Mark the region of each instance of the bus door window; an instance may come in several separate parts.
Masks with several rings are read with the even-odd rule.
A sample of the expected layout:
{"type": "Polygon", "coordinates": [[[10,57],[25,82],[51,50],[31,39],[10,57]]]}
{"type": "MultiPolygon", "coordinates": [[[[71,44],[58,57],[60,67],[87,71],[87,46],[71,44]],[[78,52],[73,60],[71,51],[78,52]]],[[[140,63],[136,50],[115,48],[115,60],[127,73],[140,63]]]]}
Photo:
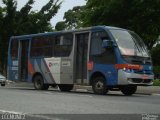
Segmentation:
{"type": "Polygon", "coordinates": [[[90,56],[90,60],[96,62],[94,63],[107,64],[115,64],[116,62],[116,58],[113,46],[112,48],[103,48],[102,45],[103,40],[111,40],[106,32],[101,31],[99,32],[93,32],[91,38],[91,45],[90,56]]]}
{"type": "Polygon", "coordinates": [[[22,49],[18,52],[20,52],[19,57],[19,65],[20,63],[19,68],[19,80],[23,81],[27,80],[28,76],[28,58],[29,44],[29,40],[20,40],[20,49],[22,49]]]}
{"type": "Polygon", "coordinates": [[[19,67],[18,60],[18,56],[19,42],[17,39],[13,39],[11,40],[10,51],[10,56],[11,60],[10,58],[10,62],[9,66],[10,64],[8,71],[8,78],[12,79],[13,80],[18,80],[18,65],[19,67]]]}
{"type": "Polygon", "coordinates": [[[79,82],[82,84],[87,77],[87,57],[88,45],[88,41],[89,33],[84,33],[80,34],[77,34],[76,37],[77,44],[77,48],[76,52],[77,50],[76,61],[76,79],[77,79],[81,80],[79,82]]]}

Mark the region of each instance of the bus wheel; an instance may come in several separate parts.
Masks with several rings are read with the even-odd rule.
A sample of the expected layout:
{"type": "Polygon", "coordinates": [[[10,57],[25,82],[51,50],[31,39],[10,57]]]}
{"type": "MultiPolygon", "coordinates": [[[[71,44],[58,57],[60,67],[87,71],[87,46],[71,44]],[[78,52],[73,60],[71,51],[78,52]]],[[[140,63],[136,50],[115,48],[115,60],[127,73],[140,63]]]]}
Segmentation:
{"type": "Polygon", "coordinates": [[[57,88],[57,84],[53,84],[51,85],[53,88],[57,88]]]}
{"type": "Polygon", "coordinates": [[[49,86],[50,85],[44,84],[43,85],[43,90],[48,90],[49,86]]]}
{"type": "Polygon", "coordinates": [[[5,86],[5,83],[2,83],[1,86],[5,86]]]}
{"type": "Polygon", "coordinates": [[[40,75],[36,75],[34,78],[33,82],[34,84],[35,89],[40,90],[47,90],[49,87],[49,85],[44,84],[44,81],[42,76],[40,75]]]}
{"type": "Polygon", "coordinates": [[[105,79],[102,77],[96,77],[93,81],[92,86],[93,92],[96,94],[103,95],[107,93],[108,91],[108,90],[105,83],[105,79]]]}
{"type": "Polygon", "coordinates": [[[60,84],[58,85],[60,90],[63,91],[69,92],[69,91],[73,89],[73,85],[71,84],[60,84]]]}
{"type": "Polygon", "coordinates": [[[126,85],[128,86],[124,86],[120,88],[122,93],[125,95],[130,96],[136,92],[137,88],[137,86],[136,86],[126,85]]]}

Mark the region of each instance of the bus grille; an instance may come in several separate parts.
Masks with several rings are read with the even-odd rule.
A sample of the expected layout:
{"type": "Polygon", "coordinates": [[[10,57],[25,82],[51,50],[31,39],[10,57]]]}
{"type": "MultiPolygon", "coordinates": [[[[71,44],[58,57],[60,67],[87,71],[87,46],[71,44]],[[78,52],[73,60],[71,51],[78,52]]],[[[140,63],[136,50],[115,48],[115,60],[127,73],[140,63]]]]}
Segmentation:
{"type": "Polygon", "coordinates": [[[132,78],[132,82],[135,83],[148,83],[152,82],[152,79],[144,79],[136,78],[132,78]]]}
{"type": "MultiPolygon", "coordinates": [[[[143,61],[141,60],[132,60],[132,64],[139,64],[144,65],[143,61]]],[[[151,65],[153,63],[150,61],[145,61],[145,65],[151,65]]]]}
{"type": "Polygon", "coordinates": [[[135,69],[134,73],[141,74],[145,74],[150,75],[154,74],[150,71],[144,70],[146,71],[142,70],[144,71],[136,70],[135,69]]]}

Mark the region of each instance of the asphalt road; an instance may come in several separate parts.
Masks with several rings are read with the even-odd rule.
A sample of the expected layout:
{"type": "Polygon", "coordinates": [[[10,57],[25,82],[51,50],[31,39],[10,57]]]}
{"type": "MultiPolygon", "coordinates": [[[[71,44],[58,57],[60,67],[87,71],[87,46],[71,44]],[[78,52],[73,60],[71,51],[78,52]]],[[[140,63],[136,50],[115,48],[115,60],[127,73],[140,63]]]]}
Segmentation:
{"type": "Polygon", "coordinates": [[[104,120],[102,119],[109,120],[142,120],[143,116],[147,116],[148,118],[152,117],[157,118],[154,120],[160,120],[160,94],[145,95],[141,94],[136,94],[132,96],[125,96],[118,92],[111,92],[106,95],[96,95],[90,92],[74,92],[76,91],[68,92],[61,92],[58,90],[51,89],[47,91],[37,91],[30,87],[15,87],[0,87],[0,111],[1,115],[0,120],[5,118],[4,114],[19,114],[22,118],[29,119],[37,119],[41,120],[45,119],[52,120],[50,119],[63,120],[79,120],[83,119],[90,120],[104,120]]]}

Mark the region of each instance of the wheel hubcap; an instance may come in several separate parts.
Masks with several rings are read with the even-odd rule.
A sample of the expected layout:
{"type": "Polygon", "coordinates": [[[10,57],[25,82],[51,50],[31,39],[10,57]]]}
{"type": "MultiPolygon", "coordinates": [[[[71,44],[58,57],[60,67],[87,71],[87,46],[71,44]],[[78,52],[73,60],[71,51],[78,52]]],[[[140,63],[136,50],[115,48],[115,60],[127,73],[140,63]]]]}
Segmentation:
{"type": "Polygon", "coordinates": [[[103,85],[104,86],[102,82],[100,81],[98,81],[95,86],[97,90],[98,89],[103,89],[103,85]]]}
{"type": "Polygon", "coordinates": [[[40,87],[41,85],[41,80],[39,79],[38,78],[36,83],[37,87],[40,87]]]}

